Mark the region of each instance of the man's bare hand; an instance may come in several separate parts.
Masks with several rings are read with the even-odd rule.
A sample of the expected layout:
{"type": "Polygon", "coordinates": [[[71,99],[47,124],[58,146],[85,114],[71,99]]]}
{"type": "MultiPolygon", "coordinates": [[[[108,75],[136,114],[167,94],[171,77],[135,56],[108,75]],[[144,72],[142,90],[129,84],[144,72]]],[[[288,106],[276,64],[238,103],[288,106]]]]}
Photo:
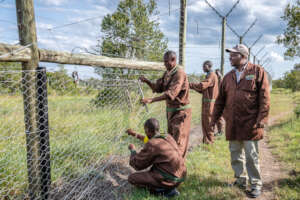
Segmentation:
{"type": "Polygon", "coordinates": [[[139,80],[142,82],[147,82],[149,80],[144,76],[143,75],[139,77],[139,80]]]}
{"type": "Polygon", "coordinates": [[[128,129],[127,131],[126,129],[126,133],[129,135],[134,136],[137,134],[131,129],[128,129]]]}
{"type": "Polygon", "coordinates": [[[135,148],[134,144],[129,144],[128,149],[130,150],[134,150],[135,148]]]}
{"type": "Polygon", "coordinates": [[[152,98],[143,98],[145,99],[141,99],[141,103],[143,104],[147,104],[152,103],[152,98]]]}

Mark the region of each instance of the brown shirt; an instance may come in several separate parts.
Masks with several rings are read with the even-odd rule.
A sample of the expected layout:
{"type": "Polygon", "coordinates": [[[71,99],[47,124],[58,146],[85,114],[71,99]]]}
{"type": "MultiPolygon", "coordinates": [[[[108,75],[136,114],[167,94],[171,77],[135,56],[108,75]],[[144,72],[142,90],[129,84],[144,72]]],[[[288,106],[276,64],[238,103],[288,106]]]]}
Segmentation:
{"type": "Polygon", "coordinates": [[[164,92],[167,96],[168,97],[166,101],[167,107],[172,108],[176,108],[189,104],[189,85],[188,81],[187,76],[183,69],[176,67],[170,71],[166,71],[163,76],[163,77],[157,80],[156,83],[152,83],[151,86],[153,92],[160,93],[164,92]]]}
{"type": "Polygon", "coordinates": [[[220,118],[222,114],[226,122],[226,140],[258,140],[263,138],[263,128],[254,128],[254,124],[267,124],[270,105],[270,94],[268,78],[267,74],[262,67],[250,63],[249,62],[241,76],[238,84],[234,69],[224,77],[220,86],[219,95],[216,101],[213,116],[212,123],[215,123],[220,118]]]}
{"type": "Polygon", "coordinates": [[[179,151],[178,147],[175,141],[172,136],[168,134],[165,138],[152,138],[146,143],[141,151],[135,155],[131,155],[130,160],[130,164],[134,169],[138,170],[142,170],[147,168],[151,166],[156,167],[165,172],[176,177],[180,178],[186,173],[186,169],[183,158],[179,151]]]}
{"type": "Polygon", "coordinates": [[[205,80],[200,82],[201,83],[190,83],[190,88],[195,90],[198,92],[203,94],[202,102],[214,102],[216,99],[218,95],[219,91],[219,84],[218,77],[215,72],[209,72],[205,80]]]}

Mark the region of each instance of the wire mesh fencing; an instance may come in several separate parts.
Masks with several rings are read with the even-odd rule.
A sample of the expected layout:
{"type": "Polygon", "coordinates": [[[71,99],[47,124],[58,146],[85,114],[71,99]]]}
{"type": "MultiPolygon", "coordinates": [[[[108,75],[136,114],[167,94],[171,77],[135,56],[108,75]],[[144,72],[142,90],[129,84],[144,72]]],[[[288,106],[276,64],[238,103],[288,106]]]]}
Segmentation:
{"type": "MultiPolygon", "coordinates": [[[[49,199],[118,199],[128,187],[124,187],[127,182],[127,175],[132,171],[128,164],[128,151],[127,147],[130,142],[138,145],[139,143],[125,134],[127,127],[143,133],[143,122],[150,117],[155,117],[161,122],[162,132],[166,131],[165,107],[164,102],[148,105],[148,109],[139,102],[143,95],[149,97],[153,95],[151,90],[140,83],[137,78],[139,74],[128,75],[113,73],[102,73],[100,79],[76,80],[62,71],[46,73],[45,68],[37,71],[0,71],[0,185],[0,199],[38,199],[42,198],[49,199]]],[[[146,76],[154,76],[147,72],[146,76]]]]}

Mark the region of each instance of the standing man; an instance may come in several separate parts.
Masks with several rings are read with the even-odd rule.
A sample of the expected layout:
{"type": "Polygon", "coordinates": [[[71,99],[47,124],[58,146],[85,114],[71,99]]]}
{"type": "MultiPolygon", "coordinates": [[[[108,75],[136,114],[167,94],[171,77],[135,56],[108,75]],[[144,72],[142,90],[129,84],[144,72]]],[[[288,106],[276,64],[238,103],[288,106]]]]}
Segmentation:
{"type": "MultiPolygon", "coordinates": [[[[144,127],[145,132],[149,140],[143,147],[141,151],[137,153],[134,145],[130,144],[128,148],[131,152],[130,161],[130,166],[131,166],[138,171],[147,169],[147,168],[151,167],[149,171],[135,172],[128,177],[128,182],[136,186],[148,189],[153,193],[158,195],[162,195],[166,197],[171,197],[179,195],[179,192],[175,189],[183,182],[186,175],[186,168],[180,151],[173,137],[169,134],[165,135],[160,135],[159,130],[159,121],[153,118],[150,118],[145,122],[144,127]]],[[[141,139],[140,135],[130,129],[126,131],[127,133],[140,139],[141,139]]]]}
{"type": "Polygon", "coordinates": [[[139,79],[143,82],[145,82],[154,92],[159,93],[163,93],[163,95],[157,97],[151,98],[145,98],[140,101],[145,104],[161,101],[166,101],[166,107],[168,126],[168,133],[172,135],[179,147],[182,157],[186,158],[186,153],[188,145],[190,128],[191,118],[191,108],[189,104],[189,85],[188,81],[187,76],[183,69],[179,68],[176,64],[176,53],[172,51],[167,51],[164,55],[164,64],[167,70],[164,74],[163,77],[157,80],[156,83],[153,83],[142,75],[139,79]]]}
{"type": "MultiPolygon", "coordinates": [[[[217,133],[214,134],[214,136],[221,136],[223,133],[224,125],[224,121],[223,117],[219,117],[221,118],[217,121],[216,125],[217,129],[217,133]]],[[[215,72],[218,78],[219,86],[220,87],[223,77],[219,69],[216,69],[215,72]]]]}
{"type": "Polygon", "coordinates": [[[213,114],[212,125],[214,125],[223,114],[226,122],[226,139],[229,140],[229,147],[231,155],[231,163],[235,176],[236,180],[233,185],[238,186],[243,189],[246,189],[247,179],[248,178],[251,185],[251,190],[246,192],[250,197],[255,198],[261,194],[262,182],[259,164],[259,158],[258,141],[263,138],[264,128],[267,123],[270,105],[270,95],[268,77],[266,71],[261,67],[248,62],[249,51],[245,45],[240,44],[231,49],[226,49],[226,52],[230,52],[230,61],[234,69],[225,76],[221,84],[219,96],[218,96],[213,114]],[[247,170],[248,177],[246,174],[247,170]]]}
{"type": "Polygon", "coordinates": [[[198,92],[203,94],[202,101],[202,125],[203,139],[203,143],[210,144],[214,142],[214,127],[215,126],[211,127],[211,120],[214,107],[215,101],[218,95],[219,86],[217,74],[212,71],[212,62],[210,61],[205,61],[203,64],[203,70],[206,74],[206,79],[203,81],[199,83],[190,83],[189,85],[191,89],[193,89],[198,92]]]}

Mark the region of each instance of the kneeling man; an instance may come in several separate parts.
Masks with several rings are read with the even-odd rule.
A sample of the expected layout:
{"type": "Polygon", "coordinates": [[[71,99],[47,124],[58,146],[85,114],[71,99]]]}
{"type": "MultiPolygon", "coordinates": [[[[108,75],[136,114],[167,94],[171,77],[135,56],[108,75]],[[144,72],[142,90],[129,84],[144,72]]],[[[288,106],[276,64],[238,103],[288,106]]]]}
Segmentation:
{"type": "MultiPolygon", "coordinates": [[[[149,171],[137,172],[132,174],[128,177],[128,181],[135,186],[149,189],[152,193],[169,197],[179,195],[179,193],[176,189],[184,179],[186,175],[186,169],[183,158],[176,142],[171,135],[160,135],[159,130],[159,121],[153,118],[151,118],[146,121],[144,125],[144,129],[146,134],[149,139],[144,145],[141,151],[137,153],[134,145],[132,144],[129,145],[129,149],[131,152],[130,160],[130,164],[135,170],[139,171],[151,167],[149,171]]],[[[130,129],[126,131],[130,135],[135,136],[139,135],[130,129]]]]}

